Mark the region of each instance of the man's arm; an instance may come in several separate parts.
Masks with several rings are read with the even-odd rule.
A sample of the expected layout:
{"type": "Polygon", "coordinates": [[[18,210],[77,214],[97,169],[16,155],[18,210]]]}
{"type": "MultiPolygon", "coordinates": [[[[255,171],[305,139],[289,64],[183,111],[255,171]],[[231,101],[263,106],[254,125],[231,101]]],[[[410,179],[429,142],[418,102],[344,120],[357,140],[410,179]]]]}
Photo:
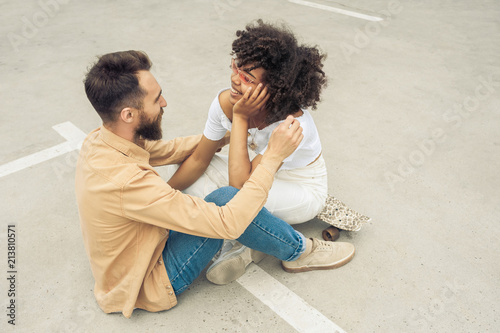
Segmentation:
{"type": "Polygon", "coordinates": [[[163,140],[153,141],[145,141],[145,148],[150,154],[150,160],[149,162],[151,166],[156,166],[181,163],[194,152],[202,137],[200,133],[199,135],[180,137],[167,141],[163,140]]]}
{"type": "Polygon", "coordinates": [[[212,203],[207,203],[203,199],[186,195],[179,191],[175,191],[159,177],[151,171],[137,173],[123,189],[121,203],[124,216],[132,220],[158,226],[167,229],[204,237],[228,239],[236,239],[242,234],[264,205],[275,174],[283,160],[293,152],[298,146],[303,137],[300,124],[290,116],[274,130],[267,149],[254,173],[230,202],[223,207],[219,207],[212,203]]]}
{"type": "Polygon", "coordinates": [[[206,170],[215,153],[226,144],[228,143],[229,139],[228,133],[225,137],[218,141],[213,141],[208,139],[203,135],[196,149],[183,163],[167,183],[173,188],[181,191],[193,184],[206,170]]]}

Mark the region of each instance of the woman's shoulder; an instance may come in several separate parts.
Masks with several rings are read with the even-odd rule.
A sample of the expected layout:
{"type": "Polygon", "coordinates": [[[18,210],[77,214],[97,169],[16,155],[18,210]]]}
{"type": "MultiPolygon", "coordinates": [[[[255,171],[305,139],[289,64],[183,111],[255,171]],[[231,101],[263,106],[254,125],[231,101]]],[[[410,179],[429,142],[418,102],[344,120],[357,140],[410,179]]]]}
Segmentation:
{"type": "Polygon", "coordinates": [[[207,119],[204,133],[206,137],[212,140],[219,140],[224,135],[226,131],[231,129],[231,121],[227,117],[224,112],[219,99],[222,94],[230,88],[227,88],[219,91],[213,100],[209,108],[208,115],[208,119],[207,119]]]}
{"type": "Polygon", "coordinates": [[[225,93],[229,93],[228,87],[224,89],[220,90],[212,102],[209,109],[207,122],[211,122],[213,126],[222,126],[227,130],[231,130],[231,119],[227,116],[224,105],[225,105],[224,99],[225,93]]]}
{"type": "Polygon", "coordinates": [[[312,116],[309,110],[305,109],[300,110],[302,111],[302,115],[299,117],[298,118],[304,119],[308,121],[313,120],[312,116]]]}
{"type": "Polygon", "coordinates": [[[229,120],[232,120],[232,106],[230,102],[229,103],[230,91],[228,88],[227,90],[225,90],[219,94],[219,101],[221,108],[225,115],[229,120]]]}
{"type": "MultiPolygon", "coordinates": [[[[313,118],[310,112],[306,109],[302,109],[301,111],[302,111],[300,116],[295,116],[295,120],[296,118],[301,124],[301,126],[313,127],[315,128],[316,126],[313,118]]],[[[274,123],[272,124],[279,124],[285,121],[283,120],[281,120],[274,123]]]]}
{"type": "Polygon", "coordinates": [[[303,123],[304,125],[309,127],[316,128],[316,126],[314,120],[314,119],[308,109],[303,109],[303,114],[299,117],[297,118],[301,124],[303,123]]]}
{"type": "Polygon", "coordinates": [[[214,111],[218,111],[222,112],[223,110],[223,105],[225,100],[227,100],[227,98],[226,96],[229,92],[229,88],[225,88],[225,89],[220,90],[214,98],[210,106],[210,109],[214,111]]]}

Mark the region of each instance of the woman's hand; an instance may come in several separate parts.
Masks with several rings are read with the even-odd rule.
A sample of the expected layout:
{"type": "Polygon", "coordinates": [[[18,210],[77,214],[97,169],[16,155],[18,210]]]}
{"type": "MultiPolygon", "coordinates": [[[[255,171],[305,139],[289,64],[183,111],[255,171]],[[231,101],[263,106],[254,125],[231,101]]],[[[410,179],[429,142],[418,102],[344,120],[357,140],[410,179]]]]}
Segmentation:
{"type": "Polygon", "coordinates": [[[254,91],[250,96],[253,87],[249,87],[241,99],[234,105],[233,110],[233,116],[235,115],[247,119],[259,113],[259,112],[265,104],[269,98],[268,89],[260,82],[254,91]]]}

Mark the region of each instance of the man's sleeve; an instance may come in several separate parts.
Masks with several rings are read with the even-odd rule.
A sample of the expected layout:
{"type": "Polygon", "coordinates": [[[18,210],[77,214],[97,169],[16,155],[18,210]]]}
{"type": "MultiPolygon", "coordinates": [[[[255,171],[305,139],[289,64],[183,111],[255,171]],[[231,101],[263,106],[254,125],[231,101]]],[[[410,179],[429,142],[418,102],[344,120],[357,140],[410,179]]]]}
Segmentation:
{"type": "Polygon", "coordinates": [[[200,135],[176,138],[172,140],[168,141],[161,140],[157,141],[145,141],[145,148],[150,154],[150,165],[155,166],[180,163],[193,153],[202,137],[202,133],[200,135]]]}
{"type": "Polygon", "coordinates": [[[125,217],[135,221],[155,225],[163,228],[197,236],[224,239],[236,239],[241,235],[262,208],[267,198],[268,192],[272,184],[273,176],[264,166],[260,165],[243,187],[227,205],[219,207],[212,203],[207,203],[203,199],[187,195],[173,189],[158,176],[150,171],[141,171],[129,181],[122,191],[122,211],[125,217]]]}

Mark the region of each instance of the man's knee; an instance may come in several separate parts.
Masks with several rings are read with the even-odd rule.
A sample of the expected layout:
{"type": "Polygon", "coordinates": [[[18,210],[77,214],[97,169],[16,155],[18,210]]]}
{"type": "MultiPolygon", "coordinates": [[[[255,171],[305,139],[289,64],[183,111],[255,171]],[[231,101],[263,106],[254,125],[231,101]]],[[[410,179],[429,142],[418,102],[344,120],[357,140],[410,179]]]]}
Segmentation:
{"type": "Polygon", "coordinates": [[[219,206],[223,206],[227,204],[236,194],[239,190],[233,187],[229,186],[225,187],[223,187],[216,190],[211,193],[205,197],[205,201],[210,202],[212,202],[219,206]]]}

